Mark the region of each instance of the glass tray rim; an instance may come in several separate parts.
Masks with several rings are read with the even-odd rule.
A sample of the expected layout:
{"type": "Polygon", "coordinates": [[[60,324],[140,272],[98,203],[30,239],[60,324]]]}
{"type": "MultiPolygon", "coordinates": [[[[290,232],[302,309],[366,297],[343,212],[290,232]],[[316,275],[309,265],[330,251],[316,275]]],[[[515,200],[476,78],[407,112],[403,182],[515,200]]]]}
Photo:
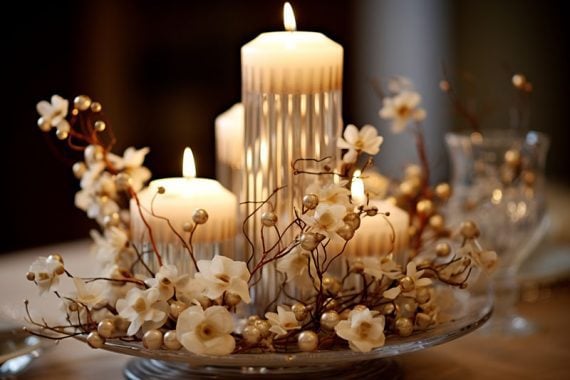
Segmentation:
{"type": "MultiPolygon", "coordinates": [[[[153,350],[144,348],[141,342],[128,342],[117,339],[109,339],[101,349],[113,352],[141,358],[172,362],[185,363],[191,366],[208,367],[290,367],[329,365],[335,362],[347,363],[387,358],[424,349],[451,341],[472,332],[488,321],[492,314],[493,308],[493,299],[491,293],[469,299],[465,315],[457,319],[437,325],[427,330],[415,333],[408,337],[401,337],[387,336],[385,345],[366,353],[354,352],[348,349],[328,350],[321,350],[313,352],[247,353],[240,353],[223,356],[197,355],[189,352],[183,348],[177,351],[163,349],[153,350]]],[[[86,342],[86,335],[80,335],[76,339],[86,342]]]]}

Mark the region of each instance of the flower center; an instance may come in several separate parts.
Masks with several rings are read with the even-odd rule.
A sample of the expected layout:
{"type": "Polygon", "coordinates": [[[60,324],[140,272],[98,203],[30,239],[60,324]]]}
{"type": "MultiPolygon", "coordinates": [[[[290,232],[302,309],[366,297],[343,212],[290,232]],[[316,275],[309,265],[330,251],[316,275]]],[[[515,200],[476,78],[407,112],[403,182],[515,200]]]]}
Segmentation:
{"type": "Polygon", "coordinates": [[[333,215],[330,212],[326,212],[319,216],[319,224],[326,229],[327,228],[332,225],[335,221],[335,219],[333,215]]]}
{"type": "Polygon", "coordinates": [[[396,110],[397,115],[401,118],[407,118],[410,112],[410,108],[408,106],[405,105],[398,107],[396,110]]]}
{"type": "Polygon", "coordinates": [[[354,146],[356,149],[357,150],[361,150],[363,149],[365,144],[363,140],[362,139],[358,139],[354,144],[354,146]]]}
{"type": "Polygon", "coordinates": [[[205,321],[201,323],[196,327],[196,333],[201,339],[206,340],[212,339],[214,335],[214,331],[210,325],[205,321]]]}
{"type": "Polygon", "coordinates": [[[362,322],[359,326],[358,325],[357,332],[361,338],[366,338],[368,335],[372,327],[373,326],[369,323],[367,322],[362,322]]]}
{"type": "Polygon", "coordinates": [[[215,277],[221,281],[227,284],[230,282],[230,278],[227,274],[221,273],[222,274],[217,274],[215,277]]]}
{"type": "Polygon", "coordinates": [[[135,302],[132,307],[137,313],[139,313],[143,312],[146,308],[146,304],[144,299],[139,297],[135,302]]]}

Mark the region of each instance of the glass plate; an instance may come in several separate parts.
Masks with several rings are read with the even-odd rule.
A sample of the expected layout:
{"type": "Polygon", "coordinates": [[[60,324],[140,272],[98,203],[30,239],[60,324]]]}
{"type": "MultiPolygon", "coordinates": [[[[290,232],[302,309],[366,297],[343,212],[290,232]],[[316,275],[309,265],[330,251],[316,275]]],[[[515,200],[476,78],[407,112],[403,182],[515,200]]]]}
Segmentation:
{"type": "Polygon", "coordinates": [[[452,321],[443,323],[425,331],[419,332],[407,337],[388,337],[384,346],[367,353],[359,353],[348,350],[326,350],[309,353],[303,352],[281,353],[247,353],[222,356],[201,356],[184,351],[150,350],[143,347],[141,343],[125,342],[118,340],[108,340],[103,349],[142,358],[129,362],[124,372],[126,379],[180,379],[184,378],[201,379],[223,378],[230,379],[246,376],[255,378],[269,375],[273,379],[299,378],[299,374],[311,374],[318,375],[320,379],[336,378],[351,379],[361,378],[375,374],[389,372],[395,373],[394,363],[386,360],[378,360],[416,351],[444,343],[462,336],[478,328],[488,320],[492,311],[492,296],[471,297],[462,316],[452,321]]]}

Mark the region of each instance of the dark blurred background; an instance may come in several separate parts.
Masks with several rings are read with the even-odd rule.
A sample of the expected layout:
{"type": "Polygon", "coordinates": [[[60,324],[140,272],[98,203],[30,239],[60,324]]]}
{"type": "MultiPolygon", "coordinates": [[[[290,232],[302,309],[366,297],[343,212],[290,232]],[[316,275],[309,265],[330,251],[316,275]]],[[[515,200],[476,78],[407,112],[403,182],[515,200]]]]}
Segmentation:
{"type": "MultiPolygon", "coordinates": [[[[0,142],[1,181],[0,204],[3,220],[0,236],[0,252],[84,237],[93,226],[72,203],[78,185],[69,168],[74,159],[66,158],[60,142],[38,130],[35,103],[56,93],[70,99],[79,94],[87,94],[101,102],[117,136],[116,154],[129,145],[151,147],[147,163],[155,178],[180,175],[182,148],[191,145],[197,158],[199,176],[215,177],[214,117],[240,100],[240,47],[263,31],[282,30],[282,1],[123,1],[84,1],[16,2],[3,12],[2,23],[4,117],[0,142]]],[[[508,108],[512,99],[511,72],[522,71],[534,84],[531,127],[553,136],[547,174],[551,181],[570,182],[568,146],[570,142],[570,126],[565,118],[570,81],[568,41],[570,14],[566,3],[543,1],[462,1],[426,0],[352,1],[292,0],[299,30],[321,31],[345,47],[344,104],[345,123],[374,123],[386,137],[379,167],[388,174],[397,173],[405,162],[414,160],[407,136],[392,136],[377,115],[380,103],[373,90],[372,80],[399,74],[408,76],[416,83],[428,112],[426,131],[431,161],[440,180],[448,174],[442,133],[461,124],[452,113],[445,96],[438,89],[444,61],[455,79],[472,78],[475,84],[466,95],[479,101],[474,105],[483,111],[485,127],[508,126],[508,108]]]]}

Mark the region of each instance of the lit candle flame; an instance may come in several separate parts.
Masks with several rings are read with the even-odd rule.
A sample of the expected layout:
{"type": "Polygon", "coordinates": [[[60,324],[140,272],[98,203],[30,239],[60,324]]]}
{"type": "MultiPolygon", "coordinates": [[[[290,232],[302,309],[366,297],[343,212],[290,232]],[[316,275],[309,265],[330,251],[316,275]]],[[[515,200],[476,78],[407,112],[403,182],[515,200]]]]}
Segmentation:
{"type": "Polygon", "coordinates": [[[286,31],[296,31],[296,22],[293,10],[291,5],[289,2],[285,2],[283,9],[283,13],[284,25],[286,31]]]}
{"type": "Polygon", "coordinates": [[[192,151],[189,147],[186,147],[184,151],[183,158],[183,177],[188,179],[197,177],[196,176],[196,167],[194,157],[192,151]]]}
{"type": "Polygon", "coordinates": [[[351,186],[351,196],[353,203],[359,206],[365,204],[367,198],[365,193],[363,180],[360,178],[361,174],[361,170],[355,170],[352,181],[351,186]]]}

